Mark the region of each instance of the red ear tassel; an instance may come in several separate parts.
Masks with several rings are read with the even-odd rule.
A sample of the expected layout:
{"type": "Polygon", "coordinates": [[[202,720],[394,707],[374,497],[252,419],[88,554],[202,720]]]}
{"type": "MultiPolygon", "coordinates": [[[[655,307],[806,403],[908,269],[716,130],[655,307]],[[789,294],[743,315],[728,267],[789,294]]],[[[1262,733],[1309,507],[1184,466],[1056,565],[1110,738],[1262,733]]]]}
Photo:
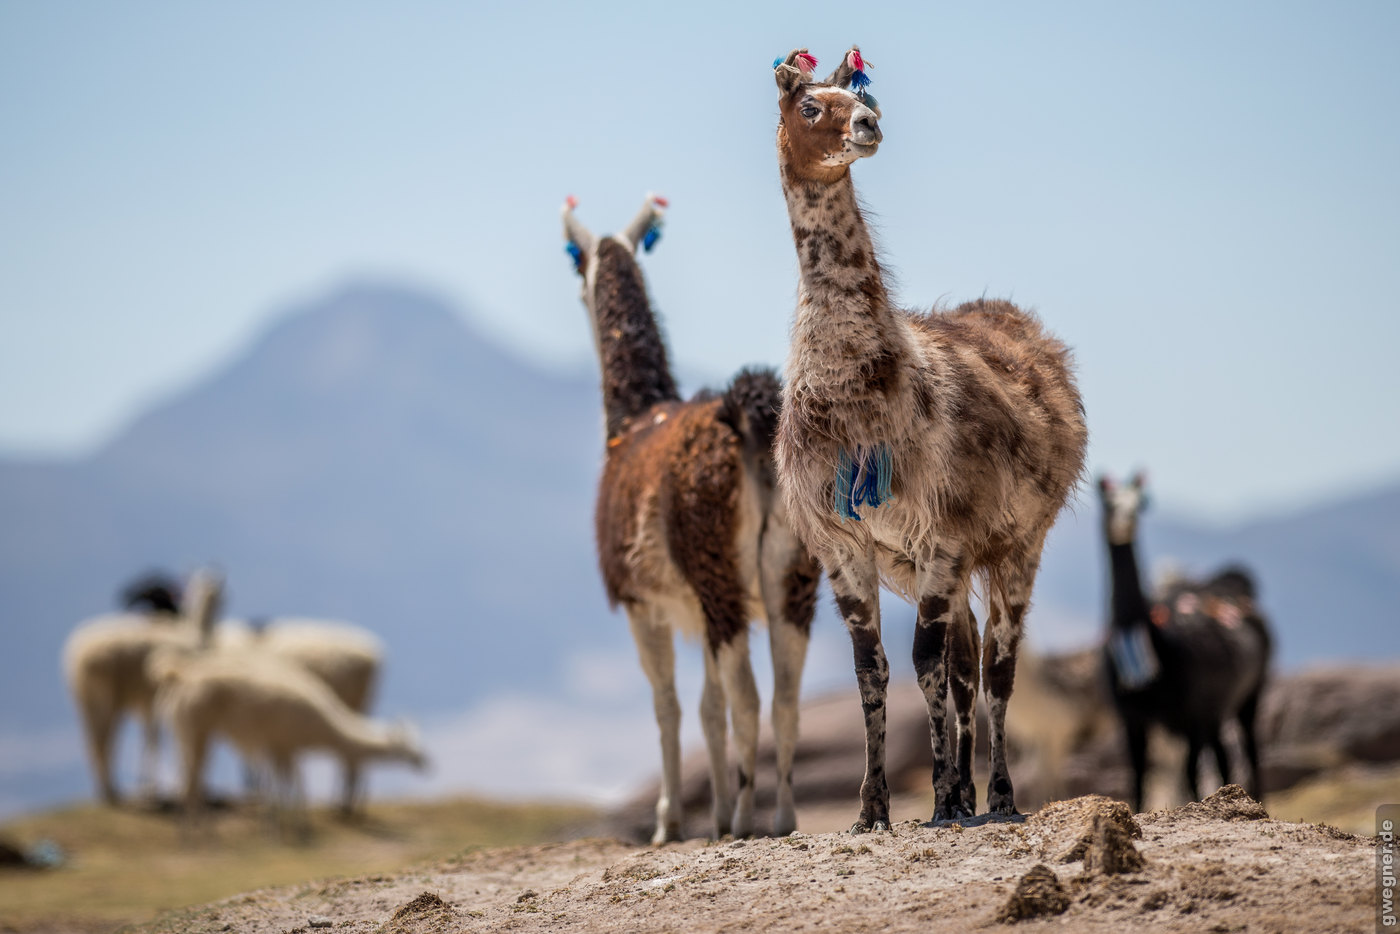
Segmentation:
{"type": "Polygon", "coordinates": [[[669,204],[668,199],[659,195],[653,195],[651,199],[653,203],[663,208],[667,208],[669,204]]]}
{"type": "Polygon", "coordinates": [[[571,210],[577,208],[578,201],[577,197],[571,194],[566,197],[566,207],[571,210]]]}
{"type": "Polygon", "coordinates": [[[852,49],[847,56],[848,63],[853,70],[862,71],[866,68],[859,50],[852,49]]]}
{"type": "Polygon", "coordinates": [[[796,56],[795,63],[801,73],[808,75],[812,74],[815,70],[818,61],[816,57],[803,51],[796,56]]]}

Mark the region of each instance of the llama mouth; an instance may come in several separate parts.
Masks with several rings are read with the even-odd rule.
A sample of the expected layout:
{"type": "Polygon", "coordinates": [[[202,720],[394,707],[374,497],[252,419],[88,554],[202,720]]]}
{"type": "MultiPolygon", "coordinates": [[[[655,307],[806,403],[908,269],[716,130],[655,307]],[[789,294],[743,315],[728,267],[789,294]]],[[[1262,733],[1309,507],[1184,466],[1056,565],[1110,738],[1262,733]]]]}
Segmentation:
{"type": "Polygon", "coordinates": [[[874,154],[879,148],[879,142],[875,142],[866,144],[850,141],[849,144],[850,150],[859,158],[867,157],[874,154]]]}

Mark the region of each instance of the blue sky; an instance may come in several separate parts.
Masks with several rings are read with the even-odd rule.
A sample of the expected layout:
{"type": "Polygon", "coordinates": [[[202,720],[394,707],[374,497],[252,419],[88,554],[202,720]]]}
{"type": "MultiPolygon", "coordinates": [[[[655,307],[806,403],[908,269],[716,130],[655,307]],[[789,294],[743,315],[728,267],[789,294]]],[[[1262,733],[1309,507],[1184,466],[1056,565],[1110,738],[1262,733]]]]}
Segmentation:
{"type": "Polygon", "coordinates": [[[805,44],[829,67],[853,40],[862,43],[884,112],[885,146],[854,169],[903,300],[910,307],[996,294],[1033,307],[1077,352],[1097,468],[1150,467],[1161,501],[1221,520],[1345,493],[1400,475],[1397,296],[1400,292],[1400,6],[1392,2],[747,4],[180,3],[10,3],[0,7],[0,452],[22,456],[71,456],[93,449],[138,411],[231,356],[278,311],[355,276],[412,280],[456,299],[484,331],[550,367],[585,368],[593,352],[558,230],[557,205],[575,192],[583,219],[601,233],[623,225],[651,189],[672,199],[665,239],[644,265],[683,371],[719,380],[745,362],[783,362],[795,290],[795,263],[775,170],[773,56],[805,44]]]}

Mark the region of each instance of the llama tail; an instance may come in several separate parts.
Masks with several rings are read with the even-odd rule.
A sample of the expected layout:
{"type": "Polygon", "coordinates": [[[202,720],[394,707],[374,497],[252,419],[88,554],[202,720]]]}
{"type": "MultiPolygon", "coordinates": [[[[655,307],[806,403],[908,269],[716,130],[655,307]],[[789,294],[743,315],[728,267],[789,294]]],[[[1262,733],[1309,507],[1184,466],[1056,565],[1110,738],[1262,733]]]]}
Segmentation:
{"type": "Polygon", "coordinates": [[[724,392],[720,418],[734,429],[742,440],[747,461],[760,466],[760,482],[771,490],[774,484],[772,446],[776,434],[781,403],[781,383],[771,368],[745,368],[736,375],[724,392]]]}

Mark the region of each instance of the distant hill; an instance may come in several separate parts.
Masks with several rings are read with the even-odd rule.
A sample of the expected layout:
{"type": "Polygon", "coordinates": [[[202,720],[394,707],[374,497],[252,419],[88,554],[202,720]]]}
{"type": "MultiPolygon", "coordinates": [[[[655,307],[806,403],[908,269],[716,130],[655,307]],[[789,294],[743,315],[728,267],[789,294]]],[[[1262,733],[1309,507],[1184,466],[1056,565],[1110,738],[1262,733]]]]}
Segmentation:
{"type": "MultiPolygon", "coordinates": [[[[219,562],[229,575],[229,614],[248,617],[296,614],[351,619],[380,633],[390,654],[380,709],[422,716],[460,712],[503,697],[563,698],[561,685],[584,659],[609,656],[639,685],[625,623],[608,611],[597,577],[590,529],[594,484],[603,452],[596,380],[548,373],[516,358],[474,332],[460,313],[433,295],[401,286],[356,284],[284,314],[235,361],[147,413],[90,458],[57,462],[0,461],[0,615],[6,640],[0,659],[0,802],[86,792],[86,780],[71,749],[74,717],[57,672],[60,644],[78,620],[112,608],[117,587],[143,569],[219,562]],[[24,772],[25,756],[64,764],[43,772],[24,772]]],[[[1171,556],[1203,569],[1233,558],[1247,562],[1260,576],[1264,603],[1278,623],[1283,663],[1394,653],[1383,641],[1400,599],[1400,489],[1399,485],[1379,493],[1221,532],[1148,515],[1145,548],[1149,561],[1171,556]]],[[[1062,645],[1095,638],[1104,600],[1097,503],[1089,492],[1052,535],[1030,622],[1033,642],[1062,645]]],[[[808,682],[846,683],[850,658],[839,624],[824,607],[808,682]]],[[[887,629],[896,669],[906,664],[910,613],[890,605],[887,629]]],[[[564,729],[544,715],[521,729],[564,729]]],[[[649,762],[656,738],[637,737],[649,762]]]]}

